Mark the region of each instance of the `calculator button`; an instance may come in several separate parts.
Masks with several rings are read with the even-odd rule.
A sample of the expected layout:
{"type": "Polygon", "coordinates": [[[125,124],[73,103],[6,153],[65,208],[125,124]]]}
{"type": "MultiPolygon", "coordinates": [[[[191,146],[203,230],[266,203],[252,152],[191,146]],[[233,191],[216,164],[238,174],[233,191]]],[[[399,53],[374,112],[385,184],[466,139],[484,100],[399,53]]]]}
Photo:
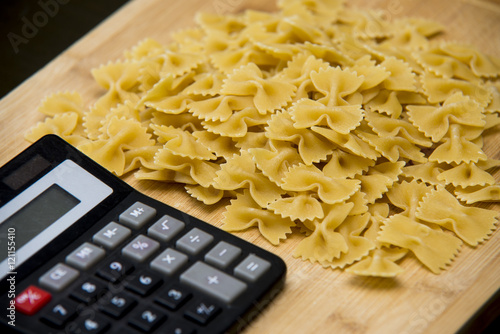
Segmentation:
{"type": "Polygon", "coordinates": [[[125,211],[119,215],[119,220],[120,222],[129,226],[135,229],[138,229],[155,217],[156,213],[155,209],[140,202],[136,202],[125,211]]]}
{"type": "Polygon", "coordinates": [[[124,292],[120,292],[106,297],[106,299],[100,301],[100,310],[104,313],[116,319],[122,318],[126,314],[137,304],[137,300],[132,297],[132,296],[124,292]]]}
{"type": "Polygon", "coordinates": [[[135,310],[130,319],[129,324],[138,329],[144,332],[149,333],[155,329],[166,319],[166,315],[162,311],[157,308],[150,306],[146,306],[135,310]]]}
{"type": "Polygon", "coordinates": [[[42,287],[55,291],[60,291],[67,287],[71,283],[79,276],[79,272],[77,270],[70,267],[64,264],[59,263],[39,278],[39,282],[42,287]]]}
{"type": "Polygon", "coordinates": [[[150,264],[151,268],[169,276],[173,274],[177,271],[184,265],[188,262],[188,256],[173,249],[168,248],[155,258],[150,264]]]}
{"type": "Polygon", "coordinates": [[[256,282],[271,266],[269,262],[263,259],[252,254],[250,254],[247,258],[240,263],[234,270],[234,275],[245,280],[252,282],[256,282]]]}
{"type": "Polygon", "coordinates": [[[68,325],[69,333],[76,334],[99,334],[103,333],[109,329],[110,323],[105,317],[94,312],[81,312],[86,314],[85,316],[78,318],[75,322],[68,325]]]}
{"type": "Polygon", "coordinates": [[[241,249],[235,246],[223,241],[221,241],[205,255],[205,261],[220,268],[225,268],[238,257],[241,253],[241,249]]]}
{"type": "Polygon", "coordinates": [[[198,261],[180,276],[180,281],[183,283],[201,291],[228,304],[232,302],[247,288],[246,284],[225,273],[202,262],[198,261]]]}
{"type": "Polygon", "coordinates": [[[105,293],[105,285],[95,279],[90,278],[83,281],[71,292],[70,296],[74,299],[81,302],[88,304],[95,302],[97,299],[105,293]]]}
{"type": "Polygon", "coordinates": [[[160,291],[155,299],[155,302],[172,310],[176,310],[189,299],[190,299],[191,295],[190,291],[184,287],[179,285],[175,285],[160,291]]]}
{"type": "Polygon", "coordinates": [[[126,288],[142,296],[147,296],[162,284],[162,280],[160,276],[154,273],[149,270],[143,270],[136,275],[133,279],[127,282],[126,288]]]}
{"type": "Polygon", "coordinates": [[[134,270],[134,265],[130,261],[123,259],[114,259],[108,261],[105,265],[98,269],[96,275],[110,282],[114,283],[120,281],[124,277],[129,274],[134,270]]]}
{"type": "Polygon", "coordinates": [[[15,310],[27,315],[32,315],[36,313],[51,300],[52,297],[50,293],[33,285],[30,285],[22,292],[15,298],[15,310]]]}
{"type": "Polygon", "coordinates": [[[93,242],[94,242],[108,249],[113,249],[126,240],[131,234],[131,230],[121,225],[114,222],[111,222],[93,236],[93,242]]]}
{"type": "Polygon", "coordinates": [[[143,262],[147,258],[149,257],[160,248],[160,244],[156,241],[143,235],[139,235],[132,241],[126,246],[122,250],[122,254],[127,257],[131,259],[135,260],[139,262],[143,262]]]}
{"type": "Polygon", "coordinates": [[[221,309],[216,305],[208,301],[202,300],[192,304],[186,311],[185,316],[199,323],[200,324],[205,325],[214,318],[221,309]]]}
{"type": "Polygon", "coordinates": [[[66,262],[76,268],[83,270],[87,270],[95,264],[104,257],[105,251],[99,247],[87,242],[76,249],[66,257],[66,262]]]}
{"type": "Polygon", "coordinates": [[[77,304],[68,300],[60,300],[57,304],[50,308],[46,309],[42,315],[41,320],[46,323],[50,326],[56,328],[63,328],[70,320],[76,316],[77,304]]]}
{"type": "Polygon", "coordinates": [[[167,215],[165,215],[148,229],[148,235],[164,242],[170,241],[173,238],[181,231],[184,229],[185,225],[183,222],[167,215]]]}
{"type": "Polygon", "coordinates": [[[182,237],[176,242],[176,247],[181,250],[192,255],[196,255],[203,249],[209,245],[213,240],[213,236],[197,228],[194,228],[182,237]]]}

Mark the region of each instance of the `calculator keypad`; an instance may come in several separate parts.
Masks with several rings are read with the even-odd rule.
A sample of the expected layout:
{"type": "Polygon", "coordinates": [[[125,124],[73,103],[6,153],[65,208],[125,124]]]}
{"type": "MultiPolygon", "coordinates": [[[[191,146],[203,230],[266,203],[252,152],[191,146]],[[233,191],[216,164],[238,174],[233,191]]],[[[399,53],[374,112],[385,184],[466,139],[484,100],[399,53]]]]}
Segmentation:
{"type": "Polygon", "coordinates": [[[158,210],[141,202],[137,202],[118,214],[115,221],[111,221],[91,236],[91,241],[84,242],[65,257],[65,263],[59,263],[39,278],[39,284],[49,291],[65,295],[41,313],[40,320],[54,328],[69,328],[69,332],[90,333],[102,333],[117,329],[113,325],[115,320],[125,321],[126,326],[118,329],[118,333],[126,333],[130,330],[149,334],[157,329],[162,333],[196,333],[196,326],[206,326],[249,289],[249,285],[259,280],[272,267],[269,262],[251,253],[245,253],[242,248],[223,240],[217,241],[213,234],[198,227],[191,227],[177,219],[164,214],[155,219],[158,210]],[[93,317],[81,311],[81,305],[86,305],[93,310],[93,317]]]}

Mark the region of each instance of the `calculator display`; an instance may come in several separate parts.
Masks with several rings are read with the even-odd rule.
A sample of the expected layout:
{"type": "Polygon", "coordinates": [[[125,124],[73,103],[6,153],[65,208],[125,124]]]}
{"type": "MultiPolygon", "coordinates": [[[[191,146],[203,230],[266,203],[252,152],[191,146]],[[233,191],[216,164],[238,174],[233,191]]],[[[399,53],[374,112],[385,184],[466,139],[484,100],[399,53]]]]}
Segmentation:
{"type": "Polygon", "coordinates": [[[71,160],[65,160],[47,173],[9,202],[0,208],[0,248],[2,252],[0,256],[0,278],[4,277],[9,271],[7,256],[7,234],[15,228],[16,266],[24,262],[88,212],[95,207],[112,193],[112,189],[101,181],[71,160]]]}
{"type": "MultiPolygon", "coordinates": [[[[11,230],[17,226],[22,226],[22,231],[16,234],[15,243],[16,247],[20,248],[39,233],[44,230],[81,202],[55,183],[26,205],[9,218],[3,222],[0,228],[2,235],[5,235],[9,229],[11,230]]],[[[6,258],[5,254],[1,254],[2,261],[6,258]]]]}

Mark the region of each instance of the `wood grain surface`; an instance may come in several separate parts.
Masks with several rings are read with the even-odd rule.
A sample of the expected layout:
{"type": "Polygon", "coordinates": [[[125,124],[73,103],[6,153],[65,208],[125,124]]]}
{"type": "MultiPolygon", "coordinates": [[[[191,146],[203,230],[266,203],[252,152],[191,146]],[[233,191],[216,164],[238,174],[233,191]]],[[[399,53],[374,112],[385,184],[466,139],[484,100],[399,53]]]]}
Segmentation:
{"type": "MultiPolygon", "coordinates": [[[[276,247],[270,244],[253,228],[238,235],[283,257],[289,267],[285,289],[245,332],[254,333],[455,333],[500,287],[500,232],[496,232],[487,242],[475,248],[464,246],[451,267],[440,275],[433,274],[424,268],[411,256],[403,260],[404,273],[393,279],[357,277],[339,270],[325,269],[318,265],[296,259],[291,256],[301,236],[294,235],[276,247]]],[[[119,58],[123,52],[147,36],[168,43],[170,32],[194,26],[194,17],[197,11],[232,13],[247,9],[274,11],[277,6],[270,0],[134,0],[125,6],[0,101],[0,166],[30,145],[22,138],[27,129],[44,118],[36,110],[41,100],[49,94],[66,90],[77,90],[90,105],[102,91],[91,77],[90,70],[99,65],[119,58]]],[[[349,6],[379,9],[389,19],[411,15],[435,20],[447,26],[446,34],[438,38],[459,41],[474,45],[488,54],[500,56],[500,2],[493,0],[378,0],[349,0],[349,6]]],[[[129,175],[125,180],[144,193],[220,227],[224,204],[210,207],[201,204],[188,196],[180,185],[151,182],[139,182],[129,175]]],[[[487,155],[500,160],[500,135],[494,133],[485,139],[487,155]]],[[[496,172],[496,179],[500,180],[500,173],[496,172]]]]}

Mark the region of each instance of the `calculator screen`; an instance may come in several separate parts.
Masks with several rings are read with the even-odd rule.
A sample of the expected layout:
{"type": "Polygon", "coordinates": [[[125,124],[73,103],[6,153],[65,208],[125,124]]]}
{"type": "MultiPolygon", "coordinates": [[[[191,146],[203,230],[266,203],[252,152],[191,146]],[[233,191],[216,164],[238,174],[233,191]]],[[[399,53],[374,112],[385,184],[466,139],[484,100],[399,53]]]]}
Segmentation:
{"type": "MultiPolygon", "coordinates": [[[[8,231],[17,226],[22,226],[22,233],[16,233],[15,238],[15,245],[18,249],[23,246],[30,240],[57,220],[81,202],[62,188],[56,184],[53,184],[9,218],[0,225],[0,230],[3,235],[8,234],[8,231]]],[[[6,258],[7,254],[1,254],[2,261],[6,258]]]]}
{"type": "Polygon", "coordinates": [[[11,245],[15,245],[15,268],[21,264],[59,235],[100,203],[114,191],[107,185],[73,161],[68,159],[62,162],[44,175],[26,189],[0,208],[0,254],[0,279],[8,273],[13,257],[9,255],[7,251],[11,245]]]}

